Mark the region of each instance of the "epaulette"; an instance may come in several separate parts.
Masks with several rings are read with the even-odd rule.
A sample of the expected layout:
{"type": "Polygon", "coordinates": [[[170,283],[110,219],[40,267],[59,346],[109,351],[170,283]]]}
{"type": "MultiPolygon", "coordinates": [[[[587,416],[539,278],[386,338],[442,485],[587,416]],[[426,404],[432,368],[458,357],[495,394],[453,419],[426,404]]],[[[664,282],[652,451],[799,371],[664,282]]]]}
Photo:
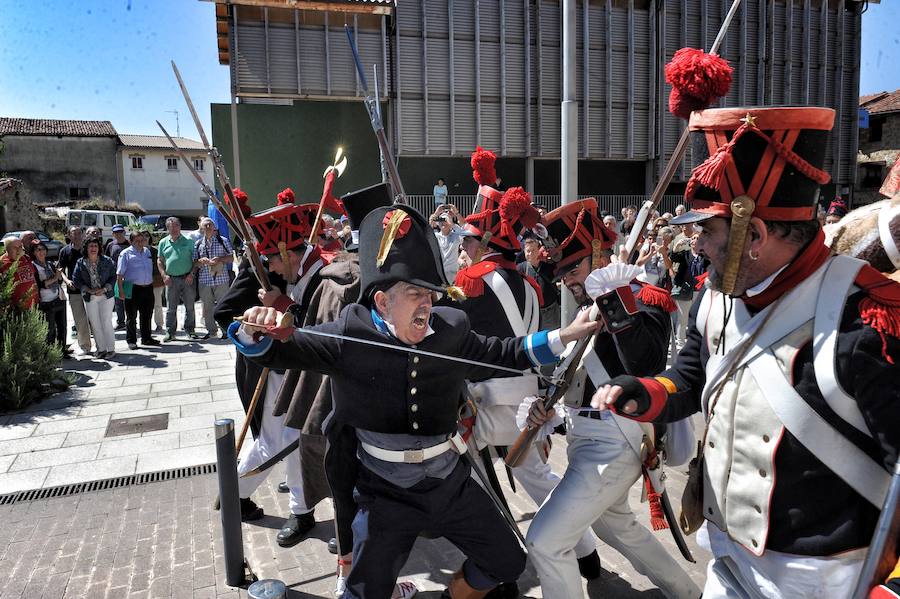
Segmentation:
{"type": "Polygon", "coordinates": [[[467,298],[481,297],[484,293],[485,282],[482,277],[496,270],[498,266],[497,262],[487,261],[482,261],[458,271],[455,281],[455,285],[461,288],[467,298]]]}
{"type": "Polygon", "coordinates": [[[677,311],[677,305],[668,291],[662,288],[651,285],[647,283],[640,282],[641,289],[635,295],[636,298],[646,305],[658,307],[668,313],[673,313],[677,311]]]}
{"type": "Polygon", "coordinates": [[[878,332],[882,340],[882,355],[889,364],[894,364],[894,360],[887,354],[887,335],[896,338],[900,338],[900,284],[886,277],[872,266],[865,264],[858,273],[855,283],[867,295],[859,303],[859,311],[862,322],[878,332]]]}

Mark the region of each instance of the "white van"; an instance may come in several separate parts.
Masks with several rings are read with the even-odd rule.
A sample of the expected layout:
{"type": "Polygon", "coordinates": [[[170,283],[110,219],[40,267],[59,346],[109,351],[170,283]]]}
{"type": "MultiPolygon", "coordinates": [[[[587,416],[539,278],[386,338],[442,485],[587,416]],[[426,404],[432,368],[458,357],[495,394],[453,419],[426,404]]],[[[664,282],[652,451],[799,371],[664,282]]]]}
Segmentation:
{"type": "Polygon", "coordinates": [[[92,210],[69,210],[66,216],[66,227],[73,226],[80,226],[85,231],[88,227],[98,226],[101,230],[104,243],[113,239],[112,230],[112,226],[116,224],[120,224],[128,228],[137,222],[133,214],[127,212],[92,210]]]}

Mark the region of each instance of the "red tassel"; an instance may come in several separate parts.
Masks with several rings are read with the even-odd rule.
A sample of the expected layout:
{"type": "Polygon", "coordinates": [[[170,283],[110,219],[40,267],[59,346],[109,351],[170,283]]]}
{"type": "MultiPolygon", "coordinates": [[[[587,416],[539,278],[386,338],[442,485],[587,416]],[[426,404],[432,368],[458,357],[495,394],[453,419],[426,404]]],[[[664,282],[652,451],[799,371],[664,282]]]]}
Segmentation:
{"type": "Polygon", "coordinates": [[[677,94],[674,100],[670,95],[670,111],[683,118],[689,117],[691,111],[703,109],[728,93],[731,84],[733,70],[726,60],[715,54],[708,54],[701,49],[683,48],[676,52],[665,68],[666,82],[673,86],[673,94],[677,94]]]}
{"type": "Polygon", "coordinates": [[[664,289],[647,284],[644,284],[635,296],[639,300],[646,305],[659,307],[668,313],[674,313],[677,309],[677,305],[671,296],[669,292],[664,289]]]}
{"type": "Polygon", "coordinates": [[[495,165],[496,157],[494,153],[477,146],[475,151],[472,153],[470,163],[473,170],[473,179],[480,185],[492,186],[496,184],[497,177],[495,169],[495,165]]]}
{"type": "Polygon", "coordinates": [[[868,295],[859,302],[859,311],[862,322],[877,331],[882,341],[882,355],[888,363],[893,365],[895,362],[887,352],[887,334],[895,338],[900,338],[900,284],[884,276],[870,265],[866,264],[860,271],[855,281],[868,295]]]}
{"type": "Polygon", "coordinates": [[[669,527],[665,517],[661,502],[661,497],[659,493],[654,492],[649,477],[645,476],[644,483],[647,495],[650,512],[650,516],[651,526],[654,531],[668,529],[669,527]]]}
{"type": "Polygon", "coordinates": [[[704,286],[707,279],[708,279],[709,273],[706,271],[699,275],[696,279],[695,290],[701,290],[704,286]]]}

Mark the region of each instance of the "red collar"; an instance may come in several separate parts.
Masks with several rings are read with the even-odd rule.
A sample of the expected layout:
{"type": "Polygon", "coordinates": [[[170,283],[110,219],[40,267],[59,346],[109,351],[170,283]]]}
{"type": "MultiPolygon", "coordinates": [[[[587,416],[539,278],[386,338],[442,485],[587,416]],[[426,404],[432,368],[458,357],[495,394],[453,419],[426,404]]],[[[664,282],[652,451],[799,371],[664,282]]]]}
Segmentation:
{"type": "Polygon", "coordinates": [[[820,229],[813,241],[782,271],[778,275],[766,289],[759,294],[751,297],[744,295],[739,298],[752,310],[757,311],[761,310],[798,285],[824,264],[831,254],[830,249],[824,244],[824,232],[820,229]]]}

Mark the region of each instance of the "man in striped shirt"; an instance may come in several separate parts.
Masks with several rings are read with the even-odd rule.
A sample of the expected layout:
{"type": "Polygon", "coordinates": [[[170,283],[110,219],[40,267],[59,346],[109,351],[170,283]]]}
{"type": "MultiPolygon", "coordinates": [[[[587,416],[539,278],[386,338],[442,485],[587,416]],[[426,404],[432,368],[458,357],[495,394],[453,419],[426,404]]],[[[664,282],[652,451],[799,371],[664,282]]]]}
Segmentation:
{"type": "MultiPolygon", "coordinates": [[[[201,238],[195,242],[193,253],[193,261],[194,269],[198,274],[199,292],[203,308],[204,324],[208,332],[199,339],[207,339],[212,335],[216,335],[216,323],[213,316],[216,303],[224,297],[228,290],[230,283],[228,272],[233,262],[233,252],[232,247],[228,240],[220,235],[213,220],[204,216],[200,221],[201,238]]],[[[223,329],[221,338],[225,338],[225,333],[223,329]]]]}

